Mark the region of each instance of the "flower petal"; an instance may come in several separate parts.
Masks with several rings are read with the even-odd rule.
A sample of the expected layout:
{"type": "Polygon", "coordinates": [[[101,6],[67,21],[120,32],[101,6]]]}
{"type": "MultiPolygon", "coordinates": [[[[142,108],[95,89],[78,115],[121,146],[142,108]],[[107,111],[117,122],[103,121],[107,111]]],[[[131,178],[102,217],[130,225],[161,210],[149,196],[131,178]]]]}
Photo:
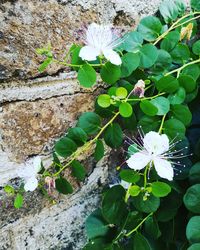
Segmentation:
{"type": "Polygon", "coordinates": [[[79,56],[80,58],[81,56],[82,60],[92,61],[96,60],[98,55],[100,55],[100,51],[96,48],[89,46],[86,46],[82,47],[80,51],[79,56]]]}
{"type": "Polygon", "coordinates": [[[112,64],[117,65],[121,65],[122,62],[120,56],[119,57],[118,53],[111,49],[103,49],[103,53],[106,59],[112,63],[112,64]]]}
{"type": "Polygon", "coordinates": [[[173,180],[174,173],[173,168],[170,162],[166,160],[161,159],[157,157],[154,160],[154,165],[157,172],[159,176],[168,180],[171,181],[173,180]]]}
{"type": "Polygon", "coordinates": [[[133,155],[126,161],[129,167],[135,170],[139,170],[145,168],[150,161],[151,160],[149,155],[147,155],[144,153],[138,152],[133,155]]]}
{"type": "Polygon", "coordinates": [[[37,188],[38,184],[38,180],[34,177],[30,177],[32,178],[27,179],[25,184],[24,187],[25,191],[33,191],[37,188]]]}
{"type": "Polygon", "coordinates": [[[42,166],[41,167],[42,162],[41,158],[38,156],[36,157],[35,157],[33,161],[33,165],[35,173],[36,174],[40,171],[42,166]]]}
{"type": "Polygon", "coordinates": [[[165,134],[161,135],[159,133],[152,131],[151,131],[145,135],[143,140],[144,146],[144,147],[149,153],[153,153],[154,155],[158,155],[162,154],[167,151],[169,150],[169,140],[167,136],[165,134]]]}

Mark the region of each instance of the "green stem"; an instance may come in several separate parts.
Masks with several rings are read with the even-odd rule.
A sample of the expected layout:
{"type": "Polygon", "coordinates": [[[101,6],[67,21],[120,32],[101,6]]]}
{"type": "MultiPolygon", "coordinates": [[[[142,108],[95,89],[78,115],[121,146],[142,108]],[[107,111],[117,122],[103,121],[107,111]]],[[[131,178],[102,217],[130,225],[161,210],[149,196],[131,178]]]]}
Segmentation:
{"type": "Polygon", "coordinates": [[[165,92],[161,92],[163,93],[160,93],[156,95],[151,97],[138,98],[130,99],[125,100],[127,101],[141,101],[151,99],[153,99],[157,97],[165,94],[165,92]]]}
{"type": "Polygon", "coordinates": [[[163,127],[164,122],[165,120],[166,114],[165,114],[162,119],[160,127],[158,133],[161,134],[163,127]]]}
{"type": "Polygon", "coordinates": [[[137,231],[137,230],[149,217],[153,215],[153,212],[152,212],[144,218],[135,228],[128,233],[124,235],[127,237],[129,236],[136,231],[137,231]]]}
{"type": "Polygon", "coordinates": [[[149,165],[147,165],[144,172],[144,190],[146,188],[147,184],[147,174],[149,167],[149,165]]]}
{"type": "Polygon", "coordinates": [[[127,203],[130,196],[129,191],[132,185],[130,184],[126,192],[125,199],[125,203],[127,203]]]}
{"type": "Polygon", "coordinates": [[[118,112],[112,117],[113,118],[109,120],[109,122],[104,125],[99,132],[92,140],[88,142],[77,150],[72,156],[69,162],[63,166],[60,170],[53,175],[55,177],[57,176],[64,170],[80,155],[85,151],[91,147],[93,143],[97,142],[96,141],[101,135],[104,131],[116,118],[119,114],[119,112],[118,112]]]}
{"type": "MultiPolygon", "coordinates": [[[[79,68],[83,66],[84,65],[80,65],[72,64],[68,63],[54,59],[53,58],[53,62],[63,65],[69,67],[79,67],[79,68]]],[[[91,64],[87,63],[91,66],[94,67],[99,67],[105,65],[103,64],[91,64]]]]}
{"type": "Polygon", "coordinates": [[[165,74],[165,76],[172,74],[177,72],[178,74],[179,75],[182,70],[188,66],[191,65],[198,63],[200,63],[200,58],[198,59],[193,61],[183,65],[183,66],[180,67],[165,74]]]}
{"type": "Polygon", "coordinates": [[[173,24],[172,25],[169,29],[159,36],[153,44],[154,45],[155,45],[166,36],[169,32],[178,27],[187,23],[200,17],[200,16],[194,17],[180,24],[179,22],[188,17],[188,16],[200,14],[200,12],[193,12],[195,13],[190,13],[185,15],[179,19],[173,24]]]}

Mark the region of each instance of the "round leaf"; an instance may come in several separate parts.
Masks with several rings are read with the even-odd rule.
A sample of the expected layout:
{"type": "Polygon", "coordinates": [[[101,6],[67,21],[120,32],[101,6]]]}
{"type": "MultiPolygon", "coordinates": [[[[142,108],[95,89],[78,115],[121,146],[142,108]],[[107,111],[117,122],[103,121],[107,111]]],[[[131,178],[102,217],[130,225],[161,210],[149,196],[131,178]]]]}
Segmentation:
{"type": "Polygon", "coordinates": [[[75,160],[71,163],[72,175],[75,177],[79,180],[82,181],[84,180],[86,175],[86,171],[84,167],[79,161],[75,160]]]}
{"type": "Polygon", "coordinates": [[[151,116],[155,116],[158,112],[158,108],[151,103],[151,102],[147,100],[144,100],[140,102],[140,107],[143,112],[147,115],[151,116]]]}
{"type": "Polygon", "coordinates": [[[97,103],[98,101],[98,105],[104,108],[106,108],[110,106],[111,104],[111,100],[110,95],[104,94],[100,95],[98,97],[97,103]]]}
{"type": "Polygon", "coordinates": [[[188,107],[189,106],[181,105],[172,105],[171,110],[172,114],[172,118],[175,118],[179,120],[186,126],[187,126],[191,123],[192,117],[192,115],[188,107]]]}
{"type": "Polygon", "coordinates": [[[130,169],[123,169],[120,173],[120,178],[125,181],[131,183],[135,183],[139,181],[140,179],[140,175],[136,172],[130,169]]]}
{"type": "Polygon", "coordinates": [[[162,29],[162,25],[160,21],[157,17],[152,16],[148,16],[141,19],[141,20],[138,27],[138,30],[142,35],[146,41],[152,41],[156,40],[156,39],[159,35],[160,34],[162,29]]]}
{"type": "Polygon", "coordinates": [[[19,193],[17,193],[17,194],[14,201],[14,207],[18,209],[22,207],[23,203],[23,196],[19,193]]]}
{"type": "Polygon", "coordinates": [[[169,95],[168,98],[168,99],[171,105],[172,104],[179,104],[183,103],[186,97],[186,93],[184,88],[183,87],[179,87],[179,90],[178,88],[177,92],[174,93],[169,95]]]}
{"type": "Polygon", "coordinates": [[[61,177],[55,180],[56,188],[59,193],[65,194],[69,194],[73,193],[73,189],[70,183],[64,178],[61,177]]]}
{"type": "Polygon", "coordinates": [[[125,39],[123,43],[120,47],[121,48],[126,51],[129,52],[137,52],[140,48],[143,42],[143,38],[141,34],[140,33],[136,31],[132,31],[127,34],[125,39]]]}
{"type": "Polygon", "coordinates": [[[187,239],[192,243],[199,243],[200,241],[200,216],[193,216],[189,221],[187,225],[186,232],[187,239]]]}
{"type": "Polygon", "coordinates": [[[194,164],[190,170],[189,176],[190,182],[194,184],[199,183],[200,183],[200,162],[198,162],[194,164]]]}
{"type": "Polygon", "coordinates": [[[168,195],[171,191],[171,187],[167,184],[163,182],[153,182],[151,186],[152,188],[152,194],[157,197],[164,197],[168,195]]]}
{"type": "Polygon", "coordinates": [[[172,139],[176,137],[178,138],[176,139],[183,139],[185,136],[185,132],[186,130],[184,124],[180,121],[176,119],[170,119],[164,122],[163,130],[164,128],[164,133],[165,133],[172,139]]]}
{"type": "Polygon", "coordinates": [[[81,85],[87,88],[89,88],[93,86],[95,84],[96,80],[96,72],[89,64],[85,64],[79,69],[78,74],[78,76],[77,77],[81,85]]]}
{"type": "Polygon", "coordinates": [[[152,249],[147,239],[142,235],[138,233],[134,235],[133,237],[133,241],[132,248],[130,249],[137,250],[150,250],[152,249]]]}
{"type": "Polygon", "coordinates": [[[127,97],[128,93],[126,89],[127,88],[121,87],[120,87],[116,89],[116,96],[120,98],[121,99],[125,99],[127,97]]]}
{"type": "Polygon", "coordinates": [[[192,49],[193,53],[197,55],[200,55],[200,40],[197,41],[193,44],[192,49]]]}
{"type": "Polygon", "coordinates": [[[134,196],[138,196],[141,190],[139,186],[135,185],[134,185],[130,187],[129,190],[129,194],[134,197],[134,196]]]}
{"type": "Polygon", "coordinates": [[[158,97],[156,98],[151,100],[150,102],[158,109],[157,114],[158,115],[164,115],[168,113],[170,109],[170,104],[168,99],[164,97],[158,97]]]}
{"type": "Polygon", "coordinates": [[[145,44],[147,45],[143,45],[143,46],[140,50],[141,57],[140,60],[140,66],[143,68],[148,68],[152,66],[153,66],[153,65],[156,61],[158,56],[158,52],[156,47],[154,45],[150,44],[145,44]]]}
{"type": "Polygon", "coordinates": [[[78,121],[78,125],[77,126],[82,128],[86,133],[90,135],[94,134],[98,131],[101,124],[100,118],[96,113],[92,112],[86,112],[84,113],[80,116],[80,117],[78,121]]]}
{"type": "Polygon", "coordinates": [[[105,131],[104,135],[104,139],[107,145],[113,148],[117,148],[122,144],[123,138],[122,132],[121,128],[118,123],[114,123],[110,125],[109,126],[105,131]]]}
{"type": "Polygon", "coordinates": [[[163,92],[172,93],[176,91],[179,87],[179,83],[178,83],[177,79],[170,75],[168,76],[163,77],[157,82],[156,83],[156,89],[157,87],[158,91],[163,92]]]}
{"type": "Polygon", "coordinates": [[[137,53],[133,53],[129,52],[122,56],[124,57],[120,58],[122,59],[121,72],[121,77],[127,77],[139,66],[140,58],[139,54],[137,53]]]}
{"type": "Polygon", "coordinates": [[[137,210],[139,210],[139,211],[147,213],[154,212],[159,208],[160,203],[160,199],[156,197],[151,195],[148,199],[144,201],[143,199],[143,195],[141,193],[139,196],[135,197],[134,196],[133,203],[137,210]]]}
{"type": "Polygon", "coordinates": [[[171,54],[173,61],[174,62],[178,64],[184,64],[185,62],[185,61],[189,60],[190,56],[190,51],[187,45],[183,44],[178,44],[171,52],[171,54]]]}
{"type": "Polygon", "coordinates": [[[194,10],[199,11],[200,11],[200,4],[199,0],[191,0],[191,6],[194,10]]]}
{"type": "Polygon", "coordinates": [[[69,138],[65,137],[61,138],[58,142],[56,142],[55,146],[55,150],[57,154],[63,157],[67,157],[71,155],[72,153],[76,151],[77,147],[77,146],[74,141],[69,138]]]}
{"type": "Polygon", "coordinates": [[[192,76],[187,75],[183,75],[183,73],[178,79],[178,80],[180,84],[185,90],[188,94],[189,93],[195,90],[197,86],[197,84],[195,80],[194,80],[192,76]]]}
{"type": "Polygon", "coordinates": [[[82,145],[86,142],[88,138],[87,135],[84,130],[78,127],[73,127],[75,128],[71,128],[68,130],[67,137],[73,140],[73,142],[74,140],[76,144],[81,146],[82,145]]]}
{"type": "Polygon", "coordinates": [[[196,184],[187,189],[187,191],[185,195],[184,196],[184,203],[188,210],[194,213],[200,213],[200,184],[196,184]]]}
{"type": "Polygon", "coordinates": [[[104,146],[102,140],[97,140],[96,145],[95,152],[94,153],[94,157],[96,161],[102,160],[101,159],[104,155],[104,146]]]}
{"type": "Polygon", "coordinates": [[[114,65],[109,62],[108,62],[101,68],[100,73],[101,77],[103,81],[109,84],[114,84],[118,79],[119,81],[119,79],[121,75],[121,71],[119,66],[114,65]]]}
{"type": "Polygon", "coordinates": [[[161,46],[161,49],[165,50],[169,52],[177,45],[180,39],[180,33],[177,31],[172,31],[171,33],[170,31],[162,41],[161,44],[160,48],[161,46]]]}
{"type": "Polygon", "coordinates": [[[196,244],[192,244],[187,250],[199,250],[200,248],[200,243],[194,243],[196,244]]]}
{"type": "Polygon", "coordinates": [[[126,118],[126,117],[130,117],[132,115],[133,109],[132,111],[132,106],[127,102],[123,103],[121,103],[119,107],[119,109],[120,115],[126,118]]]}

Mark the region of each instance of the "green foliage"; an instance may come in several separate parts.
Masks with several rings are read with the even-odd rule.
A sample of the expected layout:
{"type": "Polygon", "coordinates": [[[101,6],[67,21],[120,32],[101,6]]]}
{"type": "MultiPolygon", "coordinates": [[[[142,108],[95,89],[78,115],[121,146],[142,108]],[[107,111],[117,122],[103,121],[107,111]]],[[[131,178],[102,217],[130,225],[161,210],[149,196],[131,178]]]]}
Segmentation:
{"type": "Polygon", "coordinates": [[[118,79],[119,81],[119,79],[121,75],[121,70],[119,66],[114,65],[109,62],[107,62],[101,69],[100,74],[103,81],[109,84],[114,84],[118,79]]]}
{"type": "Polygon", "coordinates": [[[82,128],[88,135],[94,134],[99,130],[100,126],[101,123],[100,118],[96,113],[92,112],[85,112],[85,113],[81,115],[78,121],[78,127],[82,128]]]}
{"type": "Polygon", "coordinates": [[[134,53],[128,52],[130,53],[126,53],[122,58],[121,75],[121,77],[127,77],[139,66],[140,58],[139,54],[138,53],[134,53]]]}
{"type": "Polygon", "coordinates": [[[171,187],[167,184],[163,182],[153,182],[152,184],[151,182],[152,193],[154,196],[159,197],[164,197],[168,195],[171,191],[171,187]]]}
{"type": "Polygon", "coordinates": [[[76,152],[77,146],[74,141],[69,138],[65,137],[61,138],[55,145],[55,150],[57,154],[63,157],[67,157],[71,155],[75,150],[76,152]]]}
{"type": "Polygon", "coordinates": [[[104,155],[104,146],[102,140],[97,140],[95,149],[94,156],[95,160],[97,161],[101,160],[104,155]]]}
{"type": "Polygon", "coordinates": [[[71,185],[65,178],[61,177],[60,177],[55,180],[56,188],[59,193],[65,194],[69,194],[73,193],[73,189],[71,185]]]}
{"type": "Polygon", "coordinates": [[[125,169],[121,171],[120,172],[120,178],[125,181],[131,183],[135,183],[139,181],[140,179],[140,175],[136,172],[130,169],[125,169]]]}
{"type": "Polygon", "coordinates": [[[156,47],[154,45],[150,44],[146,44],[142,46],[140,50],[140,57],[141,55],[140,62],[140,67],[144,68],[148,68],[152,66],[153,66],[153,65],[156,61],[158,57],[158,51],[156,47]]]}
{"type": "Polygon", "coordinates": [[[84,180],[86,175],[86,171],[84,167],[79,161],[75,160],[71,163],[72,175],[75,177],[80,181],[83,181],[84,180]]]}
{"type": "Polygon", "coordinates": [[[89,88],[93,86],[95,84],[96,80],[96,72],[89,64],[85,64],[81,67],[80,68],[78,72],[78,79],[81,85],[87,88],[89,88]]]}
{"type": "Polygon", "coordinates": [[[114,123],[110,125],[109,126],[105,131],[104,135],[104,139],[107,145],[113,148],[118,148],[122,143],[123,138],[122,134],[122,130],[119,124],[118,123],[114,123]]]}
{"type": "Polygon", "coordinates": [[[18,209],[22,207],[23,203],[23,198],[22,194],[18,193],[17,194],[14,201],[14,207],[18,209]]]}
{"type": "Polygon", "coordinates": [[[190,243],[200,243],[200,233],[199,235],[200,229],[200,216],[193,216],[189,221],[186,229],[186,233],[187,239],[188,239],[190,243]]]}

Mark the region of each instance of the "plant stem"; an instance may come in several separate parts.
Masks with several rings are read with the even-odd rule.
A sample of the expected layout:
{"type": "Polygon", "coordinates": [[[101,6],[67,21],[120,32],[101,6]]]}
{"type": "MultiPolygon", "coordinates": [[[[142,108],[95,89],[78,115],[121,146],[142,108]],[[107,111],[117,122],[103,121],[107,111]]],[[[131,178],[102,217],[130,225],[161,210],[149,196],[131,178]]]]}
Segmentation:
{"type": "Polygon", "coordinates": [[[57,176],[71,164],[77,157],[92,146],[92,144],[96,142],[96,141],[101,135],[104,131],[116,118],[119,114],[119,112],[117,112],[109,121],[109,122],[104,125],[100,130],[98,134],[91,140],[74,152],[74,153],[71,158],[69,162],[63,166],[60,170],[53,175],[55,177],[57,176]]]}
{"type": "Polygon", "coordinates": [[[135,228],[128,233],[124,235],[127,237],[129,236],[136,231],[137,231],[137,230],[149,217],[153,215],[153,212],[152,212],[144,218],[135,228]]]}
{"type": "MultiPolygon", "coordinates": [[[[63,65],[69,67],[79,67],[79,68],[83,66],[84,65],[80,65],[72,64],[68,63],[54,59],[53,58],[53,62],[63,65]]],[[[105,65],[103,64],[91,64],[87,63],[91,66],[94,67],[99,67],[105,65]]]]}
{"type": "Polygon", "coordinates": [[[144,172],[144,190],[146,188],[147,184],[147,172],[149,168],[149,165],[147,165],[144,172]]]}
{"type": "Polygon", "coordinates": [[[165,122],[166,113],[162,118],[161,124],[159,129],[158,133],[161,134],[163,128],[164,120],[165,122]]]}
{"type": "Polygon", "coordinates": [[[183,65],[183,66],[180,67],[165,74],[165,76],[178,72],[178,76],[182,70],[188,66],[191,65],[198,63],[200,63],[200,58],[198,59],[193,61],[183,65]]]}
{"type": "Polygon", "coordinates": [[[165,94],[165,92],[161,92],[163,93],[160,93],[156,95],[151,97],[138,98],[130,99],[125,100],[127,101],[140,101],[144,100],[153,99],[157,97],[165,94]]]}
{"type": "Polygon", "coordinates": [[[200,12],[195,12],[187,14],[180,18],[173,24],[172,25],[169,29],[159,36],[153,44],[154,45],[155,45],[161,40],[172,30],[191,21],[196,19],[200,17],[200,16],[194,17],[182,23],[178,23],[181,21],[191,15],[195,15],[200,14],[200,12]]]}

